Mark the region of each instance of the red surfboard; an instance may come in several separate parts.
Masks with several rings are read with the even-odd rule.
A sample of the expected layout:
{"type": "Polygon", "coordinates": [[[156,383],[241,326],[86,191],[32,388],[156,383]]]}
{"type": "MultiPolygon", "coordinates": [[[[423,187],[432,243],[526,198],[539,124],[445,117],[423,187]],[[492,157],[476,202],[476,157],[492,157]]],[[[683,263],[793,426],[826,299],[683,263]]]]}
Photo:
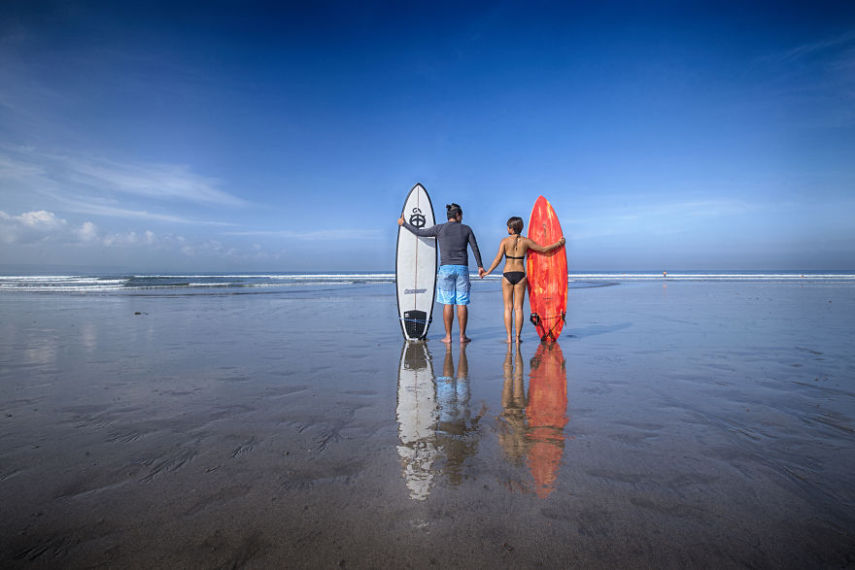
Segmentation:
{"type": "MultiPolygon", "coordinates": [[[[529,250],[526,265],[531,319],[541,340],[547,342],[556,341],[565,323],[567,300],[568,277],[565,247],[563,246],[544,254],[529,250]]],[[[534,204],[528,226],[528,237],[540,245],[545,246],[555,243],[563,235],[558,218],[551,204],[543,196],[539,196],[534,204]]]]}

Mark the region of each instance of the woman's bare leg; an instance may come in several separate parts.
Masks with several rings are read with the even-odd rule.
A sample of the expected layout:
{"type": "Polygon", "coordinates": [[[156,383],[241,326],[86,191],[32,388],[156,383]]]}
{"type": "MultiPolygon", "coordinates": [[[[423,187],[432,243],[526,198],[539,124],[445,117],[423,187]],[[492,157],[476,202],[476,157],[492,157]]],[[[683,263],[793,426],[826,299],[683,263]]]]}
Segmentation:
{"type": "Polygon", "coordinates": [[[515,319],[516,339],[517,344],[521,342],[521,335],[524,319],[524,315],[523,308],[527,282],[527,278],[525,277],[514,286],[513,287],[513,307],[515,319]]]}
{"type": "Polygon", "coordinates": [[[502,277],[502,290],[504,310],[504,323],[507,335],[507,342],[508,344],[512,343],[512,322],[513,300],[514,285],[511,284],[506,278],[502,277]]]}

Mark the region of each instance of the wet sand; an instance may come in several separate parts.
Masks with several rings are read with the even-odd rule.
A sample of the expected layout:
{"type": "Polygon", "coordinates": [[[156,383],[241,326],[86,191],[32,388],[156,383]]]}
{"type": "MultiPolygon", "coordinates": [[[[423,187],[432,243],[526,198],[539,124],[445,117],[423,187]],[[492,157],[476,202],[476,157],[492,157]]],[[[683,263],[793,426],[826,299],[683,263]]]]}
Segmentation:
{"type": "Polygon", "coordinates": [[[434,322],[426,348],[404,347],[397,324],[393,284],[376,284],[251,295],[1,295],[0,308],[0,566],[5,568],[446,567],[838,568],[855,566],[855,290],[848,284],[652,282],[570,290],[568,324],[556,350],[543,350],[527,324],[520,353],[505,346],[498,283],[478,283],[473,296],[469,347],[441,345],[441,322],[434,322]]]}

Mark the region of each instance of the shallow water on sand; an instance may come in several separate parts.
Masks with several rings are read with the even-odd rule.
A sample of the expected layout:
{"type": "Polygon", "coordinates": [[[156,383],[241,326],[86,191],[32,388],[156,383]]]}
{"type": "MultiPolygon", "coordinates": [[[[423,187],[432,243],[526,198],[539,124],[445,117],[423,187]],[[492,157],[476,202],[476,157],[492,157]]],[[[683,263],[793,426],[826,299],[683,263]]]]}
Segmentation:
{"type": "Polygon", "coordinates": [[[497,566],[660,567],[844,567],[855,563],[855,361],[852,356],[855,285],[842,283],[728,283],[680,282],[572,288],[567,327],[557,347],[546,349],[534,338],[531,326],[519,351],[505,345],[497,283],[478,283],[473,294],[469,347],[441,345],[441,323],[435,322],[427,344],[403,345],[397,323],[393,284],[379,283],[316,291],[308,287],[262,295],[79,296],[56,294],[0,296],[0,561],[2,567],[306,567],[497,566]]]}

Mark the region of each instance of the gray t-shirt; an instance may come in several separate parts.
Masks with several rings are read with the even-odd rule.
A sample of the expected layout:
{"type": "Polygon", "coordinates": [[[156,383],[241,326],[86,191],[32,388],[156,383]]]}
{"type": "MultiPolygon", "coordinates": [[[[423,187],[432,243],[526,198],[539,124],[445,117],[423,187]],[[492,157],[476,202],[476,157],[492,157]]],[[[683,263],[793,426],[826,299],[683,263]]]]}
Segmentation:
{"type": "Polygon", "coordinates": [[[481,258],[474,233],[469,226],[458,222],[451,222],[435,225],[429,228],[417,228],[405,221],[403,226],[415,235],[423,237],[436,237],[440,248],[440,265],[459,265],[468,266],[467,244],[471,247],[478,267],[484,267],[481,258]]]}

